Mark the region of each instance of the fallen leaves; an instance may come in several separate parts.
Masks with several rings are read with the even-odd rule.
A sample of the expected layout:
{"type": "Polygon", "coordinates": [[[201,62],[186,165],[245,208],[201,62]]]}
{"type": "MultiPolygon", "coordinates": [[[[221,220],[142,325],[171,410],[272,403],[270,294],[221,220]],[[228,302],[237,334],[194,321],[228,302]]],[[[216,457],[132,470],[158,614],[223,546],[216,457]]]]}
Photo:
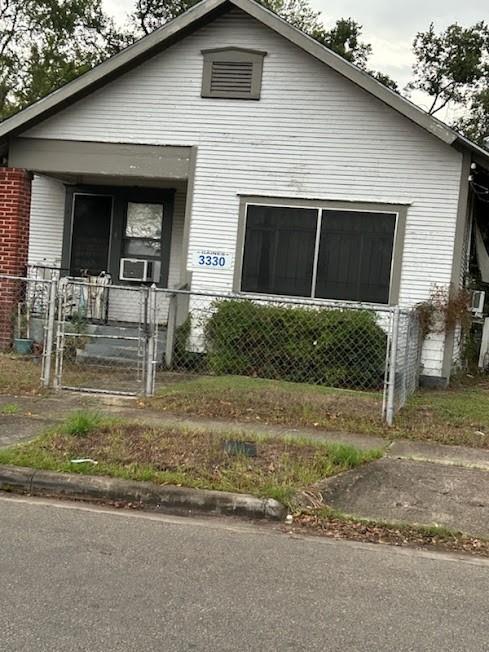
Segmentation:
{"type": "Polygon", "coordinates": [[[400,526],[371,522],[357,521],[353,519],[325,515],[314,511],[297,513],[293,519],[294,527],[288,529],[289,533],[297,534],[301,531],[330,538],[355,540],[369,543],[428,548],[446,552],[461,552],[473,554],[480,556],[489,557],[489,541],[459,533],[433,533],[431,528],[420,527],[405,525],[400,526]]]}

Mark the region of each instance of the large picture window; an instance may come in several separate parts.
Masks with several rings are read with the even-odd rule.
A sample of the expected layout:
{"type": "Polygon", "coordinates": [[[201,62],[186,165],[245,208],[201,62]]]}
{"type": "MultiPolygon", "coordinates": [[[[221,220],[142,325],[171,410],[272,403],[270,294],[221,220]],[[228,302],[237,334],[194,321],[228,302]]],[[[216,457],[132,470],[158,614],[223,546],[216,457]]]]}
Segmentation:
{"type": "Polygon", "coordinates": [[[241,291],[246,292],[389,304],[391,296],[391,285],[397,218],[397,212],[375,210],[280,206],[247,204],[241,279],[241,291]]]}

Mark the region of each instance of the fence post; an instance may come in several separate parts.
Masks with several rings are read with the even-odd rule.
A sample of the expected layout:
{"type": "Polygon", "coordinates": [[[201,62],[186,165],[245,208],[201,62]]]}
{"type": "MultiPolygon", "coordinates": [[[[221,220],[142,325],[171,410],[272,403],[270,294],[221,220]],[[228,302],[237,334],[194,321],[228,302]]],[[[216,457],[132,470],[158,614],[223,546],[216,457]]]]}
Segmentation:
{"type": "Polygon", "coordinates": [[[157,321],[156,308],[156,286],[154,283],[149,289],[147,319],[147,329],[148,327],[147,344],[146,373],[145,380],[145,396],[152,396],[154,392],[155,366],[156,362],[155,357],[155,347],[156,337],[155,333],[157,321]]]}
{"type": "Polygon", "coordinates": [[[49,288],[49,297],[48,308],[47,325],[44,339],[42,379],[43,383],[43,387],[47,388],[50,386],[53,348],[54,330],[56,307],[57,281],[52,278],[49,288]]]}
{"type": "Polygon", "coordinates": [[[166,368],[170,369],[172,366],[177,318],[177,309],[178,295],[172,294],[170,297],[168,317],[165,350],[165,362],[166,368]]]}
{"type": "Polygon", "coordinates": [[[54,383],[53,384],[55,390],[61,389],[62,379],[63,358],[64,350],[65,322],[66,299],[67,286],[60,281],[57,282],[58,295],[58,315],[56,333],[55,371],[54,383]]]}
{"type": "Polygon", "coordinates": [[[391,347],[390,354],[389,375],[386,412],[386,421],[389,426],[393,426],[395,411],[395,390],[396,368],[397,356],[400,308],[397,305],[394,309],[392,323],[391,347]]]}

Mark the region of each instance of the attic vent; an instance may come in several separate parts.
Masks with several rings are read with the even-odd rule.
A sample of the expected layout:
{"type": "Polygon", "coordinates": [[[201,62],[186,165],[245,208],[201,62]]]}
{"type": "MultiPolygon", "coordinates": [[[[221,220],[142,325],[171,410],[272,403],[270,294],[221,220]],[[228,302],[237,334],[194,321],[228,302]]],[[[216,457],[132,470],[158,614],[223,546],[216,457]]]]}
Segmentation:
{"type": "Polygon", "coordinates": [[[253,62],[221,61],[212,61],[210,89],[211,94],[220,93],[224,93],[229,96],[237,93],[250,95],[252,91],[253,62]]]}
{"type": "Polygon", "coordinates": [[[221,49],[203,51],[204,59],[204,64],[202,86],[202,97],[241,99],[260,99],[263,59],[266,53],[238,48],[223,48],[221,49]]]}

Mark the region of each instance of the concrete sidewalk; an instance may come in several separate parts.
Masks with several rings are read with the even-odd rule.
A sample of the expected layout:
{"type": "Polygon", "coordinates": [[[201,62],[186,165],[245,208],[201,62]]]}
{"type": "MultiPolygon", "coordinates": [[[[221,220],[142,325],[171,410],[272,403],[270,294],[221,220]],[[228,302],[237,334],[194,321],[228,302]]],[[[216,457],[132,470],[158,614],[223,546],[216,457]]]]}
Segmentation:
{"type": "Polygon", "coordinates": [[[382,460],[363,466],[325,482],[317,491],[328,504],[352,515],[379,520],[400,521],[415,524],[436,524],[460,530],[476,536],[489,537],[489,450],[403,440],[393,441],[363,434],[333,432],[308,428],[291,428],[275,425],[255,424],[184,417],[159,412],[140,406],[138,400],[119,397],[85,395],[65,392],[58,395],[27,397],[0,396],[0,447],[13,445],[33,438],[54,424],[63,420],[73,411],[81,409],[95,409],[101,413],[153,426],[174,425],[245,435],[253,433],[279,437],[300,437],[349,444],[362,449],[382,448],[385,454],[382,460]]]}

